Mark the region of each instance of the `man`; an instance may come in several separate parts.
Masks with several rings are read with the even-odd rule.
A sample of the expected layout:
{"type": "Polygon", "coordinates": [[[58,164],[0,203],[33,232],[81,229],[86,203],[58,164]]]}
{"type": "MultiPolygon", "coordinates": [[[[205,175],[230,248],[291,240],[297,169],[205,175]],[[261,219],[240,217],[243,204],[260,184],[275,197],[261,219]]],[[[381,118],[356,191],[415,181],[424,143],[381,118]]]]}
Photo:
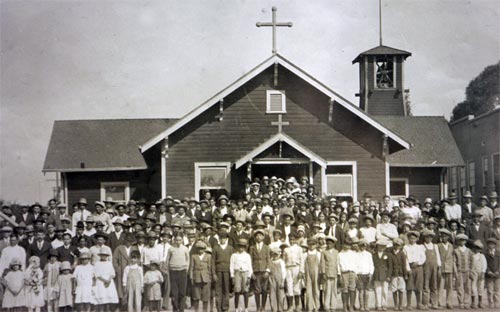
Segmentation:
{"type": "Polygon", "coordinates": [[[35,235],[35,240],[32,244],[28,246],[27,253],[27,257],[28,259],[33,256],[36,256],[40,258],[40,268],[44,268],[48,260],[49,252],[52,248],[49,242],[45,240],[45,234],[43,230],[38,230],[35,235]]]}
{"type": "Polygon", "coordinates": [[[264,243],[265,232],[261,229],[256,229],[253,234],[255,241],[254,245],[250,246],[249,251],[250,257],[251,255],[254,286],[254,292],[257,311],[263,311],[265,308],[267,297],[269,274],[270,248],[264,243]]]}
{"type": "Polygon", "coordinates": [[[113,223],[114,231],[109,234],[108,237],[109,245],[112,250],[114,250],[120,245],[124,244],[125,240],[125,234],[123,230],[123,222],[122,220],[118,218],[113,221],[113,223]]]}
{"type": "Polygon", "coordinates": [[[445,207],[445,213],[447,220],[456,220],[460,222],[462,219],[462,208],[461,206],[457,204],[457,198],[456,193],[452,192],[449,197],[448,200],[449,204],[445,207]]]}
{"type": "Polygon", "coordinates": [[[490,225],[493,220],[493,210],[489,207],[488,206],[488,201],[489,201],[487,196],[484,195],[480,197],[480,204],[476,211],[482,214],[481,222],[488,226],[490,225]]]}
{"type": "Polygon", "coordinates": [[[224,312],[229,310],[229,300],[231,280],[230,279],[230,271],[229,269],[231,256],[235,251],[232,246],[228,242],[228,236],[226,232],[221,232],[219,235],[219,243],[213,247],[213,264],[215,267],[215,273],[214,277],[215,285],[215,293],[217,312],[224,312]]]}
{"type": "Polygon", "coordinates": [[[32,244],[35,240],[34,230],[34,226],[31,224],[30,224],[26,226],[26,228],[25,232],[26,236],[24,239],[19,242],[19,246],[23,247],[26,251],[28,248],[28,246],[32,244]]]}
{"type": "Polygon", "coordinates": [[[377,224],[376,229],[376,239],[378,240],[383,239],[388,241],[387,247],[392,247],[392,241],[400,236],[397,229],[395,225],[391,223],[390,222],[390,212],[386,211],[384,211],[380,213],[381,218],[381,222],[377,224]]]}
{"type": "Polygon", "coordinates": [[[465,220],[469,220],[471,216],[474,212],[476,210],[477,206],[476,204],[472,202],[472,196],[470,191],[466,191],[463,196],[464,201],[462,205],[462,219],[465,220]]]}
{"type": "Polygon", "coordinates": [[[185,299],[187,279],[187,272],[189,265],[189,251],[187,247],[183,245],[183,237],[179,235],[174,238],[173,245],[169,249],[166,261],[169,270],[171,289],[172,305],[174,311],[183,312],[185,307],[185,299]]]}
{"type": "Polygon", "coordinates": [[[261,198],[262,196],[262,192],[260,189],[260,185],[258,182],[254,182],[252,183],[251,184],[251,190],[249,194],[250,194],[250,198],[253,199],[261,198]]]}
{"type": "Polygon", "coordinates": [[[499,208],[498,200],[498,196],[496,191],[493,191],[488,195],[491,209],[495,210],[493,209],[499,208]]]}
{"type": "Polygon", "coordinates": [[[105,203],[104,203],[100,201],[96,201],[94,205],[95,207],[95,213],[92,215],[95,222],[102,222],[104,225],[104,232],[109,234],[109,230],[112,226],[111,222],[111,218],[108,213],[105,212],[105,203]]]}
{"type": "Polygon", "coordinates": [[[9,268],[12,260],[16,258],[20,260],[21,266],[21,270],[24,270],[26,262],[26,252],[24,248],[18,245],[19,241],[17,235],[11,235],[9,238],[9,243],[10,245],[4,248],[1,253],[0,260],[0,276],[4,276],[3,274],[5,270],[9,268]]]}
{"type": "Polygon", "coordinates": [[[96,241],[94,246],[90,247],[90,252],[92,256],[91,261],[92,264],[94,264],[99,261],[100,261],[100,256],[98,255],[104,251],[110,256],[109,261],[112,261],[112,251],[109,246],[105,245],[105,244],[107,237],[104,233],[96,233],[94,237],[96,241]]]}
{"type": "Polygon", "coordinates": [[[115,272],[115,283],[117,290],[118,296],[123,306],[127,304],[124,302],[125,294],[125,290],[123,286],[123,275],[126,266],[130,264],[130,257],[133,243],[135,242],[135,238],[133,234],[125,235],[123,243],[116,248],[113,253],[112,261],[115,272]]]}
{"type": "Polygon", "coordinates": [[[335,213],[331,213],[328,217],[328,220],[329,224],[324,231],[324,234],[328,236],[326,237],[331,237],[335,238],[335,241],[334,246],[337,251],[341,250],[345,239],[345,232],[340,228],[342,227],[337,226],[338,218],[338,217],[335,213]]]}
{"type": "Polygon", "coordinates": [[[283,224],[277,228],[282,231],[284,238],[285,236],[285,242],[289,245],[291,245],[289,240],[290,234],[296,234],[297,229],[293,224],[292,226],[293,217],[293,213],[289,212],[287,208],[282,214],[281,216],[283,221],[283,224]]]}
{"type": "Polygon", "coordinates": [[[27,225],[32,225],[34,221],[34,217],[32,213],[29,212],[29,208],[31,208],[27,205],[21,205],[20,209],[20,213],[16,215],[16,220],[15,218],[16,223],[24,222],[27,225]]]}
{"type": "Polygon", "coordinates": [[[77,203],[77,210],[73,212],[72,218],[73,232],[77,231],[76,230],[76,224],[80,221],[86,221],[88,217],[92,216],[91,215],[91,212],[86,209],[88,204],[87,205],[87,200],[84,198],[80,198],[80,199],[77,203]]]}
{"type": "Polygon", "coordinates": [[[469,227],[468,226],[466,234],[470,240],[472,242],[476,240],[480,240],[484,247],[485,245],[486,247],[486,242],[490,235],[490,228],[485,225],[481,220],[483,216],[480,210],[478,208],[472,215],[473,220],[469,227]]]}
{"type": "Polygon", "coordinates": [[[60,262],[67,261],[71,264],[73,265],[75,259],[79,256],[79,252],[76,246],[71,245],[71,243],[72,239],[70,234],[64,232],[63,237],[63,245],[57,248],[56,250],[58,254],[58,259],[60,262]]]}

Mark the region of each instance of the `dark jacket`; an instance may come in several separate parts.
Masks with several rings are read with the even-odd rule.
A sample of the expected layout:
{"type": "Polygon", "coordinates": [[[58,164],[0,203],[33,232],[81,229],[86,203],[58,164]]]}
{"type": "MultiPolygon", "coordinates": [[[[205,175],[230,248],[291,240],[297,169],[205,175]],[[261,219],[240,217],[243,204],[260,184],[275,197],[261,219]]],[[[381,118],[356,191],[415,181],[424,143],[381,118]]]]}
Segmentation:
{"type": "Polygon", "coordinates": [[[393,265],[393,257],[385,250],[379,258],[379,254],[376,250],[372,255],[374,267],[375,268],[373,276],[373,281],[388,281],[392,277],[393,265]]]}
{"type": "Polygon", "coordinates": [[[70,245],[69,248],[64,247],[66,246],[61,246],[56,249],[56,250],[58,254],[58,259],[60,262],[67,261],[69,262],[73,265],[75,259],[79,256],[80,252],[78,251],[77,247],[70,245]]]}
{"type": "Polygon", "coordinates": [[[406,267],[407,259],[403,249],[396,254],[393,250],[391,253],[392,259],[392,277],[403,277],[408,274],[407,265],[406,267]]]}
{"type": "Polygon", "coordinates": [[[234,248],[228,244],[229,245],[225,248],[227,249],[222,249],[219,244],[216,244],[213,248],[212,258],[213,264],[215,268],[215,272],[229,272],[230,262],[231,255],[235,252],[234,248]]]}
{"type": "MultiPolygon", "coordinates": [[[[343,231],[342,227],[337,224],[335,227],[335,233],[334,237],[338,240],[335,243],[335,249],[338,250],[342,250],[342,248],[344,244],[346,235],[344,229],[343,231]]],[[[327,227],[324,232],[325,235],[330,235],[330,230],[331,226],[327,226],[327,227]]]]}
{"type": "Polygon", "coordinates": [[[486,278],[500,278],[500,251],[496,250],[494,255],[493,256],[488,252],[485,253],[487,264],[486,278]]]}
{"type": "Polygon", "coordinates": [[[250,257],[251,255],[252,265],[253,271],[256,273],[260,272],[264,272],[269,269],[270,253],[270,248],[264,243],[262,243],[262,247],[259,251],[256,244],[250,246],[249,251],[250,257]]]}
{"type": "Polygon", "coordinates": [[[52,248],[50,243],[44,240],[42,244],[42,248],[40,249],[39,250],[38,245],[36,239],[33,243],[28,246],[27,251],[27,259],[28,259],[33,256],[36,256],[40,258],[40,267],[43,269],[48,261],[49,252],[52,248]]]}

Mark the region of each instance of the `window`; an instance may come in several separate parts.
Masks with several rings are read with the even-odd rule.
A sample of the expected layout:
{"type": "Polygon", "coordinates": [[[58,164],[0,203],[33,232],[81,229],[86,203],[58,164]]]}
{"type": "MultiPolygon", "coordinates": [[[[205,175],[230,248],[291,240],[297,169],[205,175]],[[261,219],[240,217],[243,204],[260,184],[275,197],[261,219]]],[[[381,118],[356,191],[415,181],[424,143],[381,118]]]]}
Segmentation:
{"type": "Polygon", "coordinates": [[[325,171],[326,189],[326,193],[331,196],[340,197],[348,197],[353,201],[357,200],[357,166],[356,162],[328,162],[327,167],[325,171]]]}
{"type": "Polygon", "coordinates": [[[130,193],[129,182],[101,182],[100,187],[100,195],[101,201],[107,200],[111,199],[112,201],[121,202],[127,202],[130,198],[130,193]]]}
{"type": "Polygon", "coordinates": [[[390,195],[392,199],[399,199],[403,197],[405,198],[409,196],[409,183],[407,178],[391,178],[390,181],[390,190],[391,194],[390,195]]]}
{"type": "Polygon", "coordinates": [[[482,159],[482,166],[483,170],[482,175],[482,183],[483,187],[486,187],[488,183],[488,157],[486,156],[485,155],[482,159]]]}
{"type": "Polygon", "coordinates": [[[198,199],[200,198],[200,191],[204,191],[206,190],[213,191],[217,191],[224,190],[229,191],[231,185],[230,180],[230,163],[224,163],[195,163],[195,193],[198,199]]]}
{"type": "Polygon", "coordinates": [[[456,192],[457,182],[457,167],[452,167],[450,173],[450,187],[452,192],[456,192]]]}
{"type": "Polygon", "coordinates": [[[468,174],[469,186],[469,190],[473,195],[475,192],[475,162],[472,161],[468,163],[468,174]]]}
{"type": "Polygon", "coordinates": [[[376,56],[375,61],[375,88],[384,89],[395,88],[395,64],[393,56],[376,56]]]}
{"type": "Polygon", "coordinates": [[[492,177],[493,185],[494,183],[493,189],[498,191],[500,183],[500,153],[497,153],[492,155],[492,166],[493,170],[492,173],[492,177]]]}
{"type": "Polygon", "coordinates": [[[460,186],[461,194],[464,194],[466,190],[466,172],[465,167],[461,167],[459,168],[460,176],[460,186]]]}
{"type": "Polygon", "coordinates": [[[266,112],[269,113],[286,113],[286,97],[284,93],[284,91],[274,90],[267,90],[266,95],[266,112]]]}

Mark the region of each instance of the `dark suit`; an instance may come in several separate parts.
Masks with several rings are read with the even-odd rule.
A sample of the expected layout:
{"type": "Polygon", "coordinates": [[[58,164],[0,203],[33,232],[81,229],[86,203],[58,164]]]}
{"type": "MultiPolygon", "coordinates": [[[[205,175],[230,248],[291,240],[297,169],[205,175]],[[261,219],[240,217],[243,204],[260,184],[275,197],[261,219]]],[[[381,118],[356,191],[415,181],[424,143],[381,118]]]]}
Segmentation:
{"type": "MultiPolygon", "coordinates": [[[[115,283],[117,290],[119,299],[124,297],[123,279],[123,274],[126,266],[130,264],[130,255],[127,251],[125,245],[119,245],[113,252],[113,266],[116,273],[115,279],[115,283]]],[[[130,248],[130,253],[132,252],[133,248],[130,248]]]]}
{"type": "Polygon", "coordinates": [[[27,250],[29,245],[34,242],[34,237],[32,237],[30,241],[27,236],[26,238],[25,238],[21,241],[19,242],[19,246],[23,247],[26,251],[27,250]]]}
{"type": "MultiPolygon", "coordinates": [[[[277,229],[279,229],[282,233],[283,240],[284,240],[288,239],[284,236],[286,236],[285,230],[285,226],[283,224],[278,226],[277,225],[277,229]]],[[[296,234],[297,230],[297,228],[296,227],[291,225],[290,228],[290,233],[288,234],[294,233],[292,234],[296,234]]]]}
{"type": "Polygon", "coordinates": [[[73,264],[75,259],[78,257],[80,252],[78,251],[77,247],[70,245],[67,249],[64,245],[59,247],[55,250],[58,252],[58,259],[60,262],[67,261],[71,263],[69,264],[73,264]]]}
{"type": "Polygon", "coordinates": [[[471,209],[470,213],[465,203],[461,205],[462,209],[461,212],[462,216],[462,220],[466,221],[467,223],[470,219],[471,221],[471,214],[476,210],[477,206],[475,203],[471,202],[471,209]]]}
{"type": "MultiPolygon", "coordinates": [[[[71,240],[71,245],[74,246],[78,246],[78,242],[81,236],[73,236],[71,240]]],[[[91,242],[90,237],[89,237],[85,235],[81,235],[85,237],[87,242],[86,243],[86,247],[90,247],[91,246],[91,242]]]]}
{"type": "Polygon", "coordinates": [[[46,241],[42,241],[42,246],[41,250],[38,246],[38,243],[39,242],[35,241],[27,247],[27,259],[31,258],[29,257],[36,256],[40,258],[40,267],[44,269],[45,265],[48,261],[49,252],[52,248],[50,243],[46,241]]]}
{"type": "Polygon", "coordinates": [[[125,233],[122,229],[119,239],[118,237],[116,233],[117,232],[113,232],[108,235],[107,245],[114,251],[118,246],[124,244],[125,242],[125,233]]]}
{"type": "Polygon", "coordinates": [[[24,222],[26,226],[27,225],[33,224],[34,220],[34,215],[28,212],[24,217],[20,211],[20,213],[15,215],[15,219],[16,223],[24,222]]]}
{"type": "Polygon", "coordinates": [[[376,250],[372,255],[374,267],[375,268],[373,276],[374,281],[386,282],[392,277],[393,263],[393,258],[389,252],[385,251],[383,252],[381,257],[379,257],[379,254],[376,250]]]}
{"type": "Polygon", "coordinates": [[[191,256],[191,261],[189,269],[189,276],[193,283],[207,283],[209,288],[211,285],[211,276],[215,275],[215,270],[213,265],[211,256],[209,254],[205,254],[202,259],[197,255],[191,256]]]}
{"type": "MultiPolygon", "coordinates": [[[[342,227],[337,224],[336,223],[335,230],[335,234],[333,235],[337,240],[335,243],[335,249],[339,250],[338,251],[342,250],[345,240],[345,232],[342,228],[342,227]]],[[[330,234],[330,230],[331,226],[327,226],[327,227],[324,232],[325,235],[329,236],[330,234]]]]}
{"type": "Polygon", "coordinates": [[[480,240],[486,248],[487,244],[486,241],[490,234],[490,228],[483,224],[485,223],[480,223],[479,227],[477,230],[474,224],[470,224],[468,227],[467,231],[467,235],[471,243],[472,242],[476,240],[480,240]]]}
{"type": "Polygon", "coordinates": [[[251,257],[252,263],[252,267],[255,278],[254,283],[254,289],[256,295],[263,293],[267,293],[268,283],[268,278],[264,277],[265,272],[269,269],[270,259],[270,248],[263,242],[260,251],[256,244],[250,246],[249,253],[251,257]]]}

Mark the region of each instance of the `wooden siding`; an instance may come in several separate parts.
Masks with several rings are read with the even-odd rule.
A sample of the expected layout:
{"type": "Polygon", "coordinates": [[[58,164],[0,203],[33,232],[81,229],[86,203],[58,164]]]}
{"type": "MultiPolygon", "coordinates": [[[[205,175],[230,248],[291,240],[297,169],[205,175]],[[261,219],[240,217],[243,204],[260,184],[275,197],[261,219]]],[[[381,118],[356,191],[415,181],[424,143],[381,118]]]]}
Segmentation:
{"type": "Polygon", "coordinates": [[[390,167],[390,178],[408,178],[409,184],[409,193],[415,196],[419,201],[423,202],[428,196],[434,200],[440,199],[440,175],[443,168],[417,168],[395,167],[390,167]]]}
{"type": "MultiPolygon", "coordinates": [[[[167,163],[167,193],[179,197],[194,196],[194,162],[233,162],[258,146],[277,132],[277,126],[272,126],[270,122],[277,121],[277,114],[266,114],[266,90],[271,89],[284,90],[286,94],[287,112],[283,117],[283,121],[289,121],[291,125],[282,127],[284,132],[303,145],[326,160],[337,161],[357,160],[358,164],[358,194],[368,192],[378,197],[385,194],[385,177],[384,162],[381,157],[382,145],[382,134],[338,104],[334,105],[333,126],[328,123],[329,98],[282,67],[279,68],[279,87],[272,87],[272,67],[256,77],[224,99],[223,120],[219,122],[216,116],[219,112],[219,106],[215,105],[169,137],[169,157],[167,163]]],[[[320,174],[316,170],[315,179],[316,186],[320,191],[320,174]]],[[[235,175],[239,177],[245,176],[247,169],[242,167],[235,175]]],[[[240,182],[232,180],[233,194],[240,182]]]]}
{"type": "Polygon", "coordinates": [[[372,56],[368,57],[367,68],[365,69],[364,62],[360,62],[360,93],[364,92],[368,92],[367,101],[369,103],[365,103],[365,99],[361,94],[360,99],[360,107],[372,115],[399,115],[404,116],[404,98],[403,93],[404,89],[402,75],[403,73],[402,66],[404,66],[401,55],[396,57],[396,89],[375,89],[375,63],[374,65],[375,57],[372,56]],[[367,91],[365,91],[364,81],[364,75],[365,71],[368,76],[368,82],[367,91]]]}

